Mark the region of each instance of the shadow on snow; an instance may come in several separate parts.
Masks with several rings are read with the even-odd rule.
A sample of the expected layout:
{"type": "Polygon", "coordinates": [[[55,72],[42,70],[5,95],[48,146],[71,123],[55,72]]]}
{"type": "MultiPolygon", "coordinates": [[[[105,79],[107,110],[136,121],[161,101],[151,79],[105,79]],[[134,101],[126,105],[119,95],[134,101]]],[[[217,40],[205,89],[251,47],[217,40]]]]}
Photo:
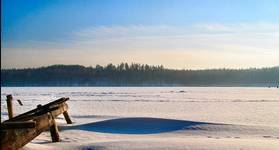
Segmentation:
{"type": "Polygon", "coordinates": [[[179,130],[186,129],[192,126],[199,125],[211,124],[213,123],[199,122],[190,121],[178,120],[169,119],[155,118],[148,118],[143,117],[139,118],[125,118],[113,119],[102,121],[85,124],[73,126],[70,126],[62,128],[62,130],[76,129],[88,131],[99,132],[103,133],[124,134],[151,134],[169,132],[179,130]]]}

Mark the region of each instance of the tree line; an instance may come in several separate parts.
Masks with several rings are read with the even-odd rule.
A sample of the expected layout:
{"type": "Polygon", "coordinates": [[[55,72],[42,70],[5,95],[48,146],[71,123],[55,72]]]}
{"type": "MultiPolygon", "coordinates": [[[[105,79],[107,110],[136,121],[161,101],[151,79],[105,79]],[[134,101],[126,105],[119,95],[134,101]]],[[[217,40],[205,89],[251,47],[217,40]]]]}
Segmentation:
{"type": "Polygon", "coordinates": [[[117,65],[109,64],[105,66],[97,65],[94,67],[87,67],[79,65],[55,65],[44,67],[20,69],[1,69],[1,86],[279,86],[279,66],[268,68],[233,69],[211,69],[201,70],[169,69],[165,68],[161,65],[157,66],[151,65],[134,63],[130,64],[126,63],[122,63],[117,65]]]}

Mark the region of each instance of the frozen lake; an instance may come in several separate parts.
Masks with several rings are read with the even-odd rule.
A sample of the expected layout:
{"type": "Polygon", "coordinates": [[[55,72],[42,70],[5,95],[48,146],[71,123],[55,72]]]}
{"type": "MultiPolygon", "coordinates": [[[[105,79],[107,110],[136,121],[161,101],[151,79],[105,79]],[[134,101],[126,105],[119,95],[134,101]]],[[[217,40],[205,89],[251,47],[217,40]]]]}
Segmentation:
{"type": "Polygon", "coordinates": [[[259,125],[279,127],[279,89],[273,88],[219,87],[1,87],[1,120],[7,119],[7,109],[5,100],[7,94],[12,94],[14,98],[22,100],[23,106],[20,106],[15,100],[14,105],[14,113],[19,114],[34,108],[39,104],[44,104],[62,97],[69,97],[69,113],[75,121],[81,122],[87,119],[94,119],[110,117],[153,117],[177,119],[210,122],[250,125],[259,125]]]}

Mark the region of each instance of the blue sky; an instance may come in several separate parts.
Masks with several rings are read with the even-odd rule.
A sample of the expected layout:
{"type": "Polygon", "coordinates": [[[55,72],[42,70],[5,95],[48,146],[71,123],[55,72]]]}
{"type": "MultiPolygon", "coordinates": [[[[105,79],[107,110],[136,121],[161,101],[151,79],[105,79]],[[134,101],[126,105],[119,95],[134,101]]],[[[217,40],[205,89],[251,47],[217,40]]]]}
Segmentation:
{"type": "Polygon", "coordinates": [[[126,62],[134,62],[154,64],[162,64],[171,68],[211,68],[226,67],[230,68],[253,67],[271,66],[279,64],[274,55],[279,55],[277,40],[279,30],[279,1],[275,0],[25,0],[2,0],[1,5],[1,39],[2,51],[1,67],[5,68],[18,67],[33,67],[58,63],[90,65],[126,62]],[[261,56],[266,60],[260,63],[256,61],[261,56]],[[30,60],[30,53],[36,58],[30,60]],[[60,52],[68,55],[55,55],[60,52]],[[231,61],[225,58],[233,58],[231,61]],[[159,57],[154,60],[154,56],[159,57]]]}

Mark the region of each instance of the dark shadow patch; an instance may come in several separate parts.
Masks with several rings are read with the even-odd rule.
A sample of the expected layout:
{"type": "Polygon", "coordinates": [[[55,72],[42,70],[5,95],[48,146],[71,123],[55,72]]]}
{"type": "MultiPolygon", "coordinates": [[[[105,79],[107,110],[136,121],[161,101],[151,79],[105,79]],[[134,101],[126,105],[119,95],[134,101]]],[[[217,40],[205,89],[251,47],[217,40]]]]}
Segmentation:
{"type": "Polygon", "coordinates": [[[199,125],[211,124],[213,123],[199,122],[190,121],[178,120],[169,119],[153,118],[147,118],[141,117],[143,118],[125,118],[113,119],[97,122],[86,124],[79,125],[75,126],[69,126],[65,128],[63,128],[63,130],[76,129],[88,131],[107,133],[120,134],[151,134],[169,132],[179,130],[186,129],[192,126],[199,125]]]}

